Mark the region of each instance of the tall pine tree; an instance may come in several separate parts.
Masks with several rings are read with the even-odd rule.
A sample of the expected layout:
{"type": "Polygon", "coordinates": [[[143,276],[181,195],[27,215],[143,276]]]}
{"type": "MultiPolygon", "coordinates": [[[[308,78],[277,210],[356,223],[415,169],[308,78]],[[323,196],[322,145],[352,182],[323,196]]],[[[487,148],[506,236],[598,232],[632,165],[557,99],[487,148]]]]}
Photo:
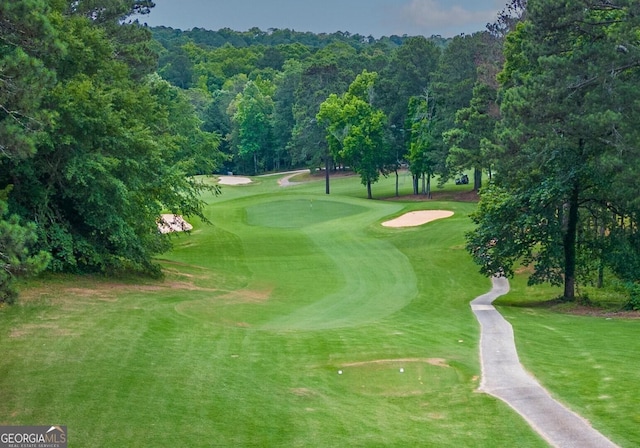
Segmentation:
{"type": "Polygon", "coordinates": [[[530,283],[547,282],[564,286],[564,298],[574,300],[578,274],[588,268],[585,259],[598,259],[624,274],[611,260],[611,251],[624,249],[626,265],[638,263],[638,248],[629,243],[637,240],[638,204],[633,191],[638,191],[640,150],[635,125],[638,121],[640,58],[637,30],[640,25],[640,4],[633,0],[528,0],[526,19],[506,38],[505,67],[500,76],[502,92],[500,135],[503,147],[497,168],[496,182],[484,194],[474,220],[478,226],[468,237],[468,248],[486,274],[512,274],[517,261],[534,267],[530,283]]]}

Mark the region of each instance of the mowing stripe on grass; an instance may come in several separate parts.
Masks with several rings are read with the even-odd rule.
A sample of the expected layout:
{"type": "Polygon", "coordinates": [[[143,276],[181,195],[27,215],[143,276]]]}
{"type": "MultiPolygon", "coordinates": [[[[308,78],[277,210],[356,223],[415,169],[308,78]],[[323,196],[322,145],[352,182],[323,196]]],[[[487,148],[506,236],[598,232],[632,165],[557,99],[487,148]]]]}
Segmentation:
{"type": "MultiPolygon", "coordinates": [[[[307,237],[310,252],[324,255],[331,263],[331,275],[326,277],[330,284],[320,282],[327,269],[327,264],[314,266],[312,257],[290,272],[295,275],[296,270],[310,270],[313,275],[300,277],[300,281],[308,281],[305,290],[324,292],[315,300],[303,306],[296,306],[264,323],[260,328],[272,330],[314,330],[361,325],[387,316],[403,308],[417,295],[417,282],[410,261],[390,243],[366,233],[366,228],[392,212],[399,209],[400,205],[373,203],[367,207],[344,200],[317,200],[295,197],[289,199],[263,203],[247,207],[247,222],[254,226],[261,226],[285,228],[291,226],[291,232],[277,234],[286,240],[275,244],[279,247],[285,246],[288,238],[302,242],[294,237],[296,230],[307,237]],[[337,290],[330,292],[338,284],[337,290]]],[[[276,233],[270,232],[270,238],[276,238],[276,233]]],[[[298,305],[308,302],[303,300],[298,305]]]]}

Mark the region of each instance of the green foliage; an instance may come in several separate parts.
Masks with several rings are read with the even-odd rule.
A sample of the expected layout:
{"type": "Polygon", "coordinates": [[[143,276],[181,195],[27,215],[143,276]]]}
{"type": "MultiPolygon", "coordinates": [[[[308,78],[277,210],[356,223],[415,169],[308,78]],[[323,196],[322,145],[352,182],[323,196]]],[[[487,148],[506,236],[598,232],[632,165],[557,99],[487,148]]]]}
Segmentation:
{"type": "Polygon", "coordinates": [[[502,148],[497,167],[500,202],[495,200],[495,189],[486,194],[488,205],[481,206],[475,222],[480,226],[469,237],[469,248],[486,275],[502,267],[509,273],[517,258],[522,257],[524,264],[533,263],[535,269],[531,281],[565,282],[565,298],[573,300],[578,273],[595,273],[608,265],[626,280],[637,281],[637,271],[633,274],[624,266],[637,266],[638,252],[630,249],[637,241],[637,199],[638,177],[637,112],[634,105],[638,100],[637,80],[640,74],[636,48],[629,50],[623,43],[637,41],[638,14],[636,2],[621,1],[605,5],[571,1],[532,0],[527,3],[527,19],[508,36],[505,47],[505,67],[500,76],[502,120],[499,125],[502,148]],[[584,262],[594,258],[601,263],[584,262]]]}
{"type": "Polygon", "coordinates": [[[23,225],[17,215],[7,216],[8,208],[6,202],[7,190],[0,191],[0,303],[13,303],[18,295],[15,285],[15,279],[36,274],[45,269],[50,259],[50,255],[43,251],[38,252],[33,250],[37,237],[36,227],[34,223],[23,225]]]}
{"type": "Polygon", "coordinates": [[[625,304],[625,309],[630,310],[640,311],[640,285],[636,283],[628,283],[625,285],[629,295],[629,299],[626,305],[625,304]]]}
{"type": "Polygon", "coordinates": [[[380,173],[384,173],[390,161],[386,133],[386,116],[382,111],[372,106],[371,98],[378,73],[365,71],[358,75],[345,94],[339,97],[333,93],[321,106],[317,118],[319,122],[324,123],[327,127],[327,137],[329,148],[335,159],[340,160],[352,167],[354,171],[360,175],[362,184],[367,186],[368,195],[371,199],[371,184],[378,181],[380,173]]]}
{"type": "MultiPolygon", "coordinates": [[[[155,56],[149,50],[151,42],[149,32],[135,23],[123,23],[130,14],[145,14],[153,3],[139,0],[94,2],[51,2],[48,6],[33,0],[0,3],[1,13],[0,67],[7,78],[0,81],[11,88],[0,90],[0,124],[4,158],[0,157],[0,187],[15,186],[6,199],[9,215],[3,204],[1,221],[7,254],[11,259],[10,276],[37,272],[52,258],[48,268],[56,271],[105,272],[132,270],[158,274],[159,269],[151,257],[170,248],[170,238],[158,232],[157,221],[162,211],[203,217],[201,192],[210,189],[189,176],[200,173],[211,173],[221,161],[218,151],[219,136],[201,130],[202,124],[185,94],[150,73],[155,69],[155,56]]],[[[8,280],[3,278],[1,290],[11,291],[8,280]]]]}
{"type": "Polygon", "coordinates": [[[56,31],[48,16],[49,12],[46,2],[37,0],[22,1],[2,0],[0,4],[0,162],[3,157],[27,158],[35,152],[36,143],[42,136],[42,126],[48,117],[40,108],[43,92],[53,84],[55,75],[43,59],[59,55],[60,48],[56,39],[56,31]]]}
{"type": "MultiPolygon", "coordinates": [[[[238,48],[257,46],[276,48],[282,53],[289,55],[294,54],[299,55],[320,49],[335,43],[344,43],[356,49],[361,49],[379,43],[392,48],[399,46],[409,39],[407,36],[384,37],[379,39],[346,32],[324,33],[301,32],[288,29],[270,29],[266,31],[255,28],[245,31],[237,31],[227,28],[223,28],[216,31],[199,28],[184,31],[167,27],[161,26],[151,28],[155,39],[162,43],[165,48],[172,49],[187,42],[192,42],[202,47],[209,48],[217,48],[229,45],[238,48]]],[[[429,39],[440,46],[446,45],[446,40],[438,36],[434,36],[429,39]]]]}
{"type": "Polygon", "coordinates": [[[433,75],[433,81],[429,88],[436,102],[433,126],[434,144],[439,146],[437,152],[442,156],[442,162],[439,170],[444,178],[451,178],[445,162],[447,155],[448,146],[444,143],[443,134],[447,131],[456,127],[455,121],[457,110],[468,107],[473,95],[473,89],[478,76],[478,62],[480,58],[484,33],[479,32],[471,35],[456,36],[443,51],[439,61],[437,70],[433,75]]]}
{"type": "Polygon", "coordinates": [[[486,144],[493,139],[495,127],[499,118],[498,107],[496,103],[496,89],[485,83],[478,81],[473,90],[473,96],[468,107],[460,109],[456,112],[455,123],[457,127],[443,133],[443,138],[446,144],[450,146],[446,162],[451,171],[457,173],[470,169],[475,169],[474,189],[478,191],[481,186],[481,173],[485,167],[490,169],[492,160],[490,153],[493,146],[486,144]]]}
{"type": "Polygon", "coordinates": [[[234,111],[232,115],[232,123],[236,126],[231,136],[233,144],[241,161],[253,161],[253,174],[258,174],[258,158],[260,153],[265,154],[268,149],[272,132],[271,127],[271,118],[274,106],[271,96],[262,92],[257,82],[249,81],[245,86],[243,92],[238,95],[230,107],[234,111]]]}
{"type": "Polygon", "coordinates": [[[390,123],[402,129],[408,117],[408,106],[410,98],[423,94],[425,90],[431,86],[432,78],[440,60],[441,51],[432,41],[422,37],[411,37],[406,40],[391,55],[380,75],[379,84],[376,88],[376,104],[383,109],[388,116],[390,123]]]}
{"type": "Polygon", "coordinates": [[[435,101],[430,96],[428,89],[423,96],[417,97],[412,97],[409,102],[409,120],[407,120],[410,132],[409,143],[409,152],[407,156],[409,163],[409,168],[413,176],[414,188],[414,194],[418,194],[418,182],[420,177],[426,176],[427,180],[423,194],[430,196],[431,179],[435,172],[441,157],[437,152],[438,145],[434,144],[434,105],[435,101]]]}
{"type": "MultiPolygon", "coordinates": [[[[282,166],[318,168],[325,167],[329,169],[335,165],[326,143],[324,131],[316,119],[320,104],[332,94],[342,95],[356,76],[365,69],[382,73],[371,102],[390,116],[389,123],[399,130],[404,126],[408,97],[421,92],[437,65],[440,49],[449,41],[440,37],[397,37],[377,39],[342,33],[316,35],[276,29],[265,32],[255,28],[247,32],[238,32],[227,29],[212,31],[197,29],[185,32],[162,27],[151,30],[161,46],[159,74],[180,88],[197,88],[212,95],[214,102],[203,117],[208,131],[218,132],[225,138],[221,144],[222,151],[232,156],[224,166],[234,172],[256,172],[256,164],[266,170],[278,169],[282,166]],[[270,96],[274,104],[274,111],[270,116],[271,140],[257,151],[257,159],[252,163],[238,153],[238,131],[230,120],[237,108],[228,107],[242,89],[233,88],[227,83],[244,78],[252,81],[267,80],[272,82],[273,92],[264,94],[270,96]]],[[[395,163],[402,159],[407,147],[403,137],[396,132],[389,132],[395,151],[395,163]]]]}
{"type": "Polygon", "coordinates": [[[477,227],[467,234],[467,249],[479,265],[483,274],[489,276],[499,274],[511,277],[519,264],[527,265],[534,264],[535,270],[529,280],[531,284],[546,282],[556,285],[562,284],[562,220],[557,218],[559,210],[551,206],[549,191],[543,186],[536,190],[529,189],[517,192],[503,188],[495,184],[491,184],[483,189],[482,197],[477,210],[470,216],[477,227]]]}

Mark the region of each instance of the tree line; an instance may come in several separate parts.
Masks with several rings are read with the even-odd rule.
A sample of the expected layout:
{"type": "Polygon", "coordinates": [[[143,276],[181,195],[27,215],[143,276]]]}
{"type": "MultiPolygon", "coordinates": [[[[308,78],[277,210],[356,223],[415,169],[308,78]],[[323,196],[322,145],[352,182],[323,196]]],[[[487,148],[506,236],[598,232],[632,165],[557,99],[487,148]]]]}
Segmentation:
{"type": "Polygon", "coordinates": [[[228,156],[224,164],[226,171],[249,174],[286,168],[335,169],[346,165],[359,172],[368,171],[363,181],[370,191],[376,176],[397,172],[400,166],[408,165],[413,175],[415,194],[430,194],[431,179],[436,175],[445,180],[468,169],[476,168],[475,188],[480,189],[483,166],[470,148],[471,142],[446,140],[445,133],[457,127],[456,112],[468,106],[477,82],[495,74],[500,60],[500,40],[487,31],[445,39],[439,36],[394,36],[377,39],[344,33],[313,35],[286,30],[236,32],[226,29],[215,31],[197,29],[186,32],[161,27],[150,29],[159,45],[159,75],[190,93],[208,130],[222,136],[220,150],[228,156]],[[337,113],[319,116],[321,105],[333,95],[348,97],[347,103],[357,98],[349,93],[362,77],[369,77],[364,101],[381,114],[377,139],[368,152],[343,150],[346,127],[355,132],[353,120],[344,121],[342,131],[336,128],[337,113]],[[368,167],[360,169],[363,161],[368,167]]]}

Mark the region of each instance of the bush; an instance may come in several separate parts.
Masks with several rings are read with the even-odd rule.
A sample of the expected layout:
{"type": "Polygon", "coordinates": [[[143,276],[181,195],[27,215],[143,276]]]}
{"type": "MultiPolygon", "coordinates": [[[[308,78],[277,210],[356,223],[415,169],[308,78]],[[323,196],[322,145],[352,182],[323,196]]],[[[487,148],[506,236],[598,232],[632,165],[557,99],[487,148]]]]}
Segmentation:
{"type": "Polygon", "coordinates": [[[627,283],[626,288],[629,294],[629,301],[625,304],[624,309],[629,310],[636,310],[634,311],[640,310],[640,285],[637,283],[627,283]]]}

